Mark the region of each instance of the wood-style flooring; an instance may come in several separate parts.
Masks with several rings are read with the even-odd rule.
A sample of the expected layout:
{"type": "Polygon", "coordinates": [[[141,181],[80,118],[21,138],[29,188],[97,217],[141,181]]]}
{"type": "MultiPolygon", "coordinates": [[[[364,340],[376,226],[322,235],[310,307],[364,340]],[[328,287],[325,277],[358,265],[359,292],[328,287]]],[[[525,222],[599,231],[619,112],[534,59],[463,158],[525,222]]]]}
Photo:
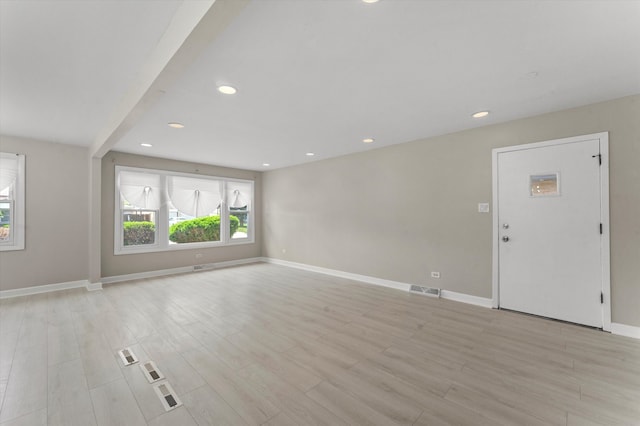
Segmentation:
{"type": "Polygon", "coordinates": [[[640,425],[640,341],[582,327],[511,312],[492,310],[274,265],[256,264],[232,268],[113,284],[93,293],[82,289],[0,300],[0,425],[317,425],[640,425]],[[116,351],[129,346],[142,361],[154,360],[184,405],[167,413],[137,365],[124,367],[116,351]]]}

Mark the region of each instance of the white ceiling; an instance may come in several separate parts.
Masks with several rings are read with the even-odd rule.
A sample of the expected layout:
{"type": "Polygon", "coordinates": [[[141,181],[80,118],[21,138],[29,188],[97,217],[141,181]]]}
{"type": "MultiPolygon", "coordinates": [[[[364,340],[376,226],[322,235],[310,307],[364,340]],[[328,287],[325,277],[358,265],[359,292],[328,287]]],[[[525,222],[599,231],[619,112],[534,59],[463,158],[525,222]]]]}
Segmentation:
{"type": "Polygon", "coordinates": [[[165,30],[180,2],[158,1],[110,1],[0,0],[0,133],[71,144],[90,145],[112,111],[134,81],[137,72],[165,30]]]}
{"type": "MultiPolygon", "coordinates": [[[[257,0],[251,1],[185,70],[143,114],[113,148],[120,151],[256,170],[266,170],[380,147],[640,93],[640,1],[458,1],[382,0],[371,5],[357,0],[257,0]],[[238,87],[237,95],[222,95],[215,88],[222,82],[238,87]],[[492,113],[484,119],[471,119],[471,113],[487,109],[492,113]],[[166,127],[169,121],[183,122],[186,127],[179,130],[166,127]],[[376,138],[373,144],[361,143],[365,137],[376,138]],[[152,143],[152,148],[142,148],[139,143],[152,143]]],[[[90,146],[115,110],[177,11],[180,1],[0,1],[0,133],[90,146]]]]}

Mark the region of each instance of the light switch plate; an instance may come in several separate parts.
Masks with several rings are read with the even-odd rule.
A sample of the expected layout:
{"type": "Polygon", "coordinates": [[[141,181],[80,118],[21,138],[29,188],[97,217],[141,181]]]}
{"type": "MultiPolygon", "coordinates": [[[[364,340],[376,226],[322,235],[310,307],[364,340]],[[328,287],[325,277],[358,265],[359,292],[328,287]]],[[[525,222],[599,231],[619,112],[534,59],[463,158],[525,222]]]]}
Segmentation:
{"type": "Polygon", "coordinates": [[[478,212],[481,213],[489,213],[489,203],[478,203],[478,212]]]}

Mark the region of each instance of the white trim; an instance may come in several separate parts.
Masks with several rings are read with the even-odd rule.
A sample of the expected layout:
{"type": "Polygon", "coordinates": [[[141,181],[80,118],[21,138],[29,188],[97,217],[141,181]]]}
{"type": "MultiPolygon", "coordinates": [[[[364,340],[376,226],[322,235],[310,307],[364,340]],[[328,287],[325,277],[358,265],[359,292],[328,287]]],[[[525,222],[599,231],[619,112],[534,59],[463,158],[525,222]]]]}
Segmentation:
{"type": "Polygon", "coordinates": [[[498,194],[498,152],[494,149],[492,152],[492,218],[493,225],[492,234],[492,308],[497,309],[499,308],[499,239],[498,194]]]}
{"type": "MultiPolygon", "coordinates": [[[[389,280],[331,269],[277,259],[271,258],[263,258],[264,262],[318,273],[362,282],[370,284],[392,288],[405,291],[410,291],[411,284],[407,283],[389,280]]],[[[441,290],[441,298],[460,302],[484,307],[491,308],[491,299],[445,290],[441,290]]]]}
{"type": "MultiPolygon", "coordinates": [[[[153,271],[110,277],[103,277],[100,282],[92,283],[87,280],[83,280],[27,287],[18,289],[4,290],[0,291],[0,299],[10,298],[38,294],[53,292],[63,290],[83,287],[90,291],[103,290],[103,284],[107,284],[138,279],[149,278],[188,272],[194,272],[194,266],[184,267],[153,271]]],[[[262,262],[264,258],[256,257],[207,264],[208,269],[217,269],[246,264],[262,262]]]]}
{"type": "Polygon", "coordinates": [[[409,291],[411,284],[368,276],[320,267],[277,259],[271,258],[263,258],[263,262],[284,266],[323,274],[362,282],[370,284],[392,288],[407,291],[409,291]]]}
{"type": "Polygon", "coordinates": [[[441,298],[460,302],[464,303],[483,307],[488,308],[492,308],[492,299],[460,293],[455,292],[446,290],[441,290],[441,298]]]}
{"type": "Polygon", "coordinates": [[[134,254],[162,252],[206,248],[221,247],[246,244],[255,244],[255,220],[254,216],[255,192],[255,181],[247,179],[181,172],[169,170],[153,169],[121,165],[114,166],[114,247],[113,252],[115,256],[134,254]],[[219,182],[221,188],[220,193],[221,198],[220,211],[220,240],[207,242],[171,244],[168,237],[169,233],[169,225],[168,210],[169,201],[167,191],[167,178],[174,176],[209,180],[219,182]],[[122,213],[124,209],[122,205],[122,199],[119,186],[119,176],[121,171],[155,174],[161,177],[161,209],[141,209],[145,211],[156,211],[155,228],[156,234],[155,243],[135,246],[123,246],[123,234],[122,213]],[[251,208],[247,211],[249,220],[247,237],[234,239],[230,237],[228,230],[229,226],[229,217],[232,213],[227,206],[227,185],[234,182],[249,184],[251,188],[251,198],[249,204],[251,208]]]}
{"type": "Polygon", "coordinates": [[[506,152],[560,145],[598,139],[600,143],[600,151],[602,163],[600,172],[601,200],[601,218],[603,226],[603,233],[601,238],[602,286],[602,292],[604,296],[604,302],[602,312],[602,326],[604,331],[611,331],[610,267],[610,244],[609,193],[609,132],[601,132],[592,134],[533,143],[492,149],[492,190],[493,212],[492,255],[492,308],[499,308],[499,221],[498,178],[498,154],[506,152]]]}
{"type": "Polygon", "coordinates": [[[24,288],[5,290],[0,291],[0,299],[10,298],[23,296],[39,294],[84,287],[88,289],[91,284],[86,280],[59,283],[28,287],[24,288]]]}
{"type": "MultiPolygon", "coordinates": [[[[0,291],[0,299],[4,299],[52,292],[69,289],[85,287],[89,291],[101,290],[105,284],[169,275],[194,271],[193,266],[176,268],[102,278],[101,282],[91,283],[87,280],[83,280],[0,291]]],[[[261,262],[299,269],[323,274],[406,291],[410,289],[410,284],[320,267],[265,257],[255,257],[208,264],[217,269],[228,267],[261,262]]],[[[492,308],[492,299],[475,296],[441,289],[441,298],[488,308],[492,308]]],[[[611,322],[611,334],[640,339],[640,327],[611,322]]]]}
{"type": "MultiPolygon", "coordinates": [[[[194,267],[199,265],[188,266],[159,270],[107,277],[102,277],[101,280],[103,284],[109,284],[127,281],[150,278],[194,272],[194,267]]],[[[206,270],[217,269],[240,265],[262,262],[264,258],[258,257],[253,258],[248,258],[212,263],[208,263],[201,266],[206,266],[206,270]]]]}
{"type": "Polygon", "coordinates": [[[617,323],[611,323],[611,333],[615,335],[619,335],[633,338],[640,339],[640,327],[623,324],[617,323]]]}
{"type": "Polygon", "coordinates": [[[211,264],[217,269],[241,265],[257,263],[263,262],[263,257],[257,257],[253,258],[249,258],[226,261],[218,262],[211,264]]]}
{"type": "Polygon", "coordinates": [[[594,135],[600,138],[601,170],[600,169],[601,185],[601,218],[603,226],[603,232],[601,240],[602,278],[602,292],[604,297],[603,312],[603,330],[607,331],[611,331],[612,322],[611,321],[611,306],[610,263],[610,242],[609,191],[609,144],[608,131],[594,135]]]}
{"type": "Polygon", "coordinates": [[[114,276],[104,277],[100,278],[103,284],[109,284],[121,282],[141,279],[152,278],[162,276],[173,275],[182,273],[193,272],[193,266],[189,266],[187,267],[182,267],[167,269],[136,273],[114,276]]]}
{"type": "Polygon", "coordinates": [[[103,289],[102,284],[102,282],[90,283],[92,282],[87,281],[86,288],[89,291],[94,291],[101,290],[103,289]]]}

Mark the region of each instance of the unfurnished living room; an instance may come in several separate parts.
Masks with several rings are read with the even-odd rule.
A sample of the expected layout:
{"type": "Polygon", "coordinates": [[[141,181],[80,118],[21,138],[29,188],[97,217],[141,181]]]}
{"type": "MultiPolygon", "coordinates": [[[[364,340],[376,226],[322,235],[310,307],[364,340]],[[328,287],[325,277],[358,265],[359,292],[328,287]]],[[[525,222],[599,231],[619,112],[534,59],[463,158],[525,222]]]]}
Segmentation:
{"type": "Polygon", "coordinates": [[[640,425],[640,0],[0,0],[0,426],[35,425],[417,425],[640,425]]]}

